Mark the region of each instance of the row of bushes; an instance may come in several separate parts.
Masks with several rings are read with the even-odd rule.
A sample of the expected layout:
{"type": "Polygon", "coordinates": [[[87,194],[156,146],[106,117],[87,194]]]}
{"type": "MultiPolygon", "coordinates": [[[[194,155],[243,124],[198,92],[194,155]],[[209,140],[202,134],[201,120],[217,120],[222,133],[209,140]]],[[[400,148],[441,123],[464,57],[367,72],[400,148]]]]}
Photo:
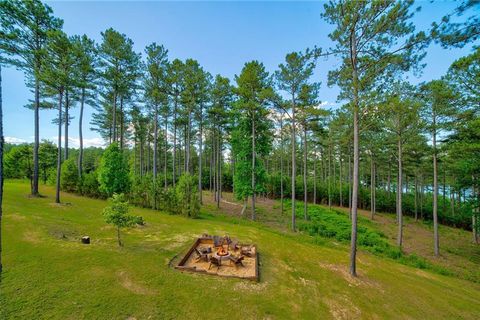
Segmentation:
{"type": "MultiPolygon", "coordinates": [[[[471,218],[472,210],[469,203],[465,202],[460,206],[457,202],[452,212],[450,198],[443,198],[440,194],[439,199],[438,215],[440,223],[447,225],[459,227],[466,229],[471,229],[471,218]]],[[[417,206],[415,206],[415,195],[413,190],[402,195],[402,211],[405,215],[413,217],[417,215],[421,219],[429,221],[433,219],[433,197],[432,193],[424,193],[420,202],[420,194],[417,198],[417,206]]],[[[337,205],[348,206],[349,198],[349,187],[347,182],[343,183],[341,189],[338,181],[329,185],[327,181],[317,180],[316,191],[316,201],[320,204],[328,204],[330,198],[332,205],[337,205]]],[[[376,210],[379,212],[396,212],[396,193],[377,188],[376,193],[376,210]]],[[[274,198],[280,198],[280,179],[279,175],[269,175],[267,182],[267,196],[274,198]]],[[[360,209],[370,210],[371,194],[370,187],[360,186],[358,201],[360,209]]],[[[298,200],[303,200],[304,185],[302,176],[298,176],[296,180],[296,194],[298,200]]],[[[307,180],[308,201],[313,202],[314,198],[314,180],[310,176],[307,180]]],[[[291,180],[289,176],[283,177],[284,183],[284,198],[290,198],[291,194],[291,180]]]]}
{"type": "MultiPolygon", "coordinates": [[[[308,210],[309,221],[301,220],[298,225],[300,230],[314,237],[334,239],[339,242],[344,243],[348,243],[351,238],[351,223],[347,215],[343,213],[313,205],[309,205],[308,210]]],[[[405,255],[398,247],[391,245],[386,236],[382,233],[369,226],[370,220],[358,216],[357,243],[359,247],[376,255],[390,258],[398,261],[404,264],[423,269],[428,268],[432,268],[443,274],[447,273],[445,270],[432,266],[424,259],[415,255],[405,255]]],[[[299,206],[298,211],[302,211],[299,206]]]]}
{"type": "MultiPolygon", "coordinates": [[[[62,164],[61,177],[61,187],[62,191],[77,193],[85,196],[97,198],[107,198],[115,193],[120,194],[124,194],[132,204],[140,206],[163,210],[173,214],[182,214],[189,217],[195,217],[199,214],[200,208],[198,193],[197,179],[189,174],[183,174],[179,179],[174,189],[172,186],[165,187],[162,178],[158,178],[155,182],[152,175],[148,174],[144,176],[137,176],[130,174],[121,150],[113,143],[106,151],[103,157],[99,168],[85,173],[80,177],[78,171],[77,162],[72,158],[67,160],[62,164]]],[[[48,180],[52,182],[53,178],[48,180]]]]}

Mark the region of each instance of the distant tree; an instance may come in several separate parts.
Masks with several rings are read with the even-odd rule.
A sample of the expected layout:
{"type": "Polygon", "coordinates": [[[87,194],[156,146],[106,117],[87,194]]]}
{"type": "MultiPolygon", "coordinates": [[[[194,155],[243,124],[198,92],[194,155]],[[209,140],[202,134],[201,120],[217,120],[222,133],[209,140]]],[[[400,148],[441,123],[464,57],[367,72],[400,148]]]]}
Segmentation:
{"type": "Polygon", "coordinates": [[[327,114],[326,110],[319,109],[318,93],[319,83],[314,84],[304,84],[298,96],[297,117],[303,131],[303,135],[302,139],[303,145],[303,178],[304,200],[304,204],[303,208],[304,218],[306,220],[308,219],[307,214],[308,186],[307,187],[308,163],[308,133],[319,121],[321,117],[325,117],[327,114]]]}
{"type": "MultiPolygon", "coordinates": [[[[153,176],[154,192],[157,192],[157,188],[156,184],[157,180],[158,162],[158,131],[160,106],[164,104],[167,98],[166,91],[166,77],[168,62],[168,51],[162,46],[152,43],[151,45],[147,46],[145,50],[147,62],[146,65],[146,73],[144,81],[145,87],[145,95],[147,100],[147,104],[150,105],[153,112],[153,135],[154,139],[153,144],[153,176]]],[[[157,209],[156,197],[154,195],[154,209],[157,209]]]]}
{"type": "Polygon", "coordinates": [[[183,215],[193,218],[198,216],[200,209],[200,204],[198,194],[198,190],[194,176],[190,175],[187,171],[179,179],[178,183],[176,186],[176,196],[178,211],[183,215]]]}
{"type": "MultiPolygon", "coordinates": [[[[184,172],[191,172],[191,138],[193,127],[194,116],[204,102],[205,98],[204,98],[207,93],[208,83],[206,78],[206,74],[203,69],[196,60],[188,59],[185,62],[183,76],[183,90],[181,96],[184,116],[186,120],[186,130],[185,135],[186,139],[185,144],[185,159],[184,172]]],[[[203,118],[203,109],[202,111],[202,120],[203,118]]]]}
{"type": "Polygon", "coordinates": [[[295,193],[296,185],[296,133],[297,107],[299,96],[304,85],[307,84],[308,79],[312,76],[315,65],[310,56],[310,55],[297,52],[293,52],[286,55],[285,62],[279,65],[279,71],[277,71],[275,75],[280,89],[286,92],[290,97],[290,107],[291,111],[289,116],[292,122],[291,139],[291,160],[292,164],[291,181],[292,217],[292,230],[296,230],[296,224],[295,220],[296,216],[295,212],[296,208],[295,201],[296,197],[295,193]]]}
{"type": "Polygon", "coordinates": [[[220,208],[221,186],[221,158],[223,147],[223,145],[227,139],[224,138],[227,133],[229,123],[233,120],[231,116],[231,111],[233,99],[233,89],[228,78],[217,75],[211,89],[211,106],[207,112],[208,116],[207,118],[211,127],[212,143],[211,147],[212,151],[212,160],[213,170],[212,174],[214,179],[213,183],[214,191],[214,198],[218,208],[220,208]]]}
{"type": "Polygon", "coordinates": [[[128,164],[123,153],[119,148],[117,143],[112,143],[105,151],[101,159],[98,176],[101,191],[106,193],[109,197],[116,193],[124,193],[128,192],[130,185],[128,164]]]}
{"type": "Polygon", "coordinates": [[[42,69],[46,59],[47,33],[52,30],[57,30],[61,28],[63,24],[62,20],[54,17],[52,9],[48,5],[44,4],[39,0],[2,0],[0,3],[0,22],[5,34],[15,35],[6,39],[2,44],[7,52],[12,55],[7,61],[11,64],[24,71],[27,78],[32,79],[29,83],[33,83],[34,89],[34,118],[33,181],[31,191],[32,195],[38,195],[39,165],[38,153],[40,142],[39,128],[40,94],[41,82],[39,78],[42,69]]]}
{"type": "Polygon", "coordinates": [[[61,187],[63,191],[70,192],[74,192],[78,191],[79,182],[79,178],[77,164],[77,160],[71,158],[64,161],[62,165],[61,182],[61,187]]]}
{"type": "Polygon", "coordinates": [[[420,120],[418,115],[420,107],[419,102],[411,98],[415,95],[412,89],[404,84],[397,84],[392,89],[393,93],[388,97],[383,107],[382,113],[384,114],[383,124],[387,130],[393,134],[395,138],[397,146],[396,158],[398,163],[397,188],[397,197],[396,201],[398,230],[397,243],[401,250],[403,241],[403,222],[402,199],[403,176],[404,174],[403,168],[404,162],[404,144],[418,133],[420,129],[420,120]]]}
{"type": "Polygon", "coordinates": [[[105,208],[102,213],[105,218],[106,222],[113,225],[117,228],[117,238],[119,246],[123,246],[120,235],[120,229],[130,227],[134,225],[139,219],[133,215],[129,215],[129,204],[126,200],[124,194],[118,194],[114,193],[112,197],[108,200],[110,205],[105,208]]]}
{"type": "Polygon", "coordinates": [[[102,121],[95,123],[101,126],[100,130],[107,130],[108,134],[109,142],[119,142],[119,147],[123,149],[125,129],[124,103],[136,88],[136,82],[139,76],[140,68],[140,55],[134,52],[133,47],[133,41],[126,36],[111,28],[101,33],[102,37],[102,42],[99,48],[99,65],[101,72],[101,82],[102,92],[104,99],[103,110],[100,110],[102,121]]]}
{"type": "Polygon", "coordinates": [[[31,184],[33,183],[33,164],[31,156],[32,156],[32,146],[27,144],[15,146],[6,153],[3,164],[4,164],[4,176],[7,178],[12,178],[21,179],[28,178],[31,184]]]}
{"type": "Polygon", "coordinates": [[[39,148],[39,165],[43,182],[45,184],[47,183],[48,177],[50,170],[54,169],[56,164],[57,156],[57,148],[52,142],[47,140],[43,140],[39,148]]]}
{"type": "MultiPolygon", "coordinates": [[[[56,193],[55,203],[60,203],[61,166],[62,160],[61,151],[62,125],[63,121],[69,122],[69,118],[64,118],[62,114],[63,110],[63,102],[67,100],[65,96],[66,91],[73,86],[75,77],[74,72],[77,61],[74,55],[72,43],[68,37],[63,31],[56,30],[48,32],[49,43],[47,48],[48,50],[48,57],[46,60],[45,66],[41,71],[40,78],[54,94],[58,96],[58,142],[57,165],[56,193]]],[[[65,140],[69,138],[65,135],[65,140]]],[[[66,152],[65,156],[69,156],[66,152]]]]}
{"type": "Polygon", "coordinates": [[[424,99],[423,112],[423,117],[426,124],[427,130],[431,137],[433,150],[432,158],[433,162],[433,211],[434,233],[434,253],[436,257],[440,254],[439,244],[438,221],[438,181],[437,140],[439,135],[443,130],[448,129],[455,115],[458,111],[456,105],[457,94],[449,84],[443,80],[434,80],[422,86],[422,94],[424,99]]]}
{"type": "Polygon", "coordinates": [[[235,91],[238,97],[235,106],[235,112],[236,122],[235,127],[232,133],[232,146],[236,161],[235,177],[234,180],[236,196],[245,201],[244,210],[249,196],[252,196],[252,219],[256,220],[256,213],[255,209],[256,195],[264,191],[265,171],[261,159],[269,153],[272,141],[271,122],[268,118],[269,111],[268,106],[272,90],[268,73],[263,64],[257,61],[252,61],[245,64],[239,76],[236,76],[237,87],[235,91]]]}
{"type": "Polygon", "coordinates": [[[78,165],[77,163],[79,177],[81,177],[83,172],[83,118],[85,103],[90,104],[94,104],[93,97],[93,91],[96,87],[96,79],[97,73],[95,69],[98,63],[97,58],[98,53],[94,41],[90,39],[85,35],[81,36],[75,36],[72,38],[74,54],[77,60],[77,68],[76,72],[77,76],[77,86],[80,91],[79,94],[80,103],[79,126],[79,146],[78,165]]]}
{"type": "Polygon", "coordinates": [[[167,72],[168,76],[167,77],[169,92],[168,92],[170,97],[173,101],[173,137],[172,172],[172,183],[175,187],[177,170],[176,168],[177,152],[177,134],[179,107],[181,95],[183,89],[184,69],[184,63],[178,59],[174,59],[169,65],[167,72]]]}

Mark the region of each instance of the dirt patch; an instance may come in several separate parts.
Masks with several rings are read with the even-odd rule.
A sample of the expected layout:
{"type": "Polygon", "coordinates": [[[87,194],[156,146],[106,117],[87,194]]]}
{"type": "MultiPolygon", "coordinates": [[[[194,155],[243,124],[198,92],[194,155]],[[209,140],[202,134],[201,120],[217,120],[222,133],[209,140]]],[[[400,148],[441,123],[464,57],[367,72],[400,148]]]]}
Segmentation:
{"type": "Polygon", "coordinates": [[[254,282],[239,282],[234,286],[234,290],[236,291],[240,291],[257,292],[263,291],[267,288],[268,284],[267,282],[258,283],[254,282]]]}
{"type": "Polygon", "coordinates": [[[26,217],[16,213],[13,213],[5,216],[13,220],[18,221],[23,221],[27,218],[26,217]]]}
{"type": "Polygon", "coordinates": [[[126,289],[136,294],[141,295],[153,295],[156,293],[155,290],[153,290],[139,283],[132,280],[128,274],[124,271],[119,271],[118,273],[117,271],[117,276],[121,285],[126,289]]]}
{"type": "Polygon", "coordinates": [[[71,206],[72,206],[72,204],[67,202],[68,203],[49,203],[48,205],[51,207],[56,208],[60,208],[65,209],[71,206]]]}
{"type": "Polygon", "coordinates": [[[340,295],[342,296],[337,296],[333,299],[329,298],[324,299],[324,301],[328,307],[331,314],[334,319],[357,319],[361,318],[361,310],[351,302],[349,298],[344,295],[340,295]]]}
{"type": "Polygon", "coordinates": [[[367,278],[363,275],[359,274],[355,277],[351,276],[345,265],[329,264],[320,262],[319,264],[321,268],[326,269],[333,272],[339,274],[347,283],[348,281],[349,286],[354,286],[356,287],[360,286],[372,288],[376,288],[382,292],[384,291],[380,284],[373,280],[367,278]]]}
{"type": "Polygon", "coordinates": [[[182,246],[193,238],[195,238],[195,235],[185,234],[178,234],[174,236],[164,239],[167,243],[164,247],[164,248],[169,250],[178,248],[182,246]]]}
{"type": "Polygon", "coordinates": [[[29,230],[23,233],[23,240],[24,240],[31,243],[39,243],[41,242],[41,238],[40,233],[36,232],[36,231],[29,230]]]}

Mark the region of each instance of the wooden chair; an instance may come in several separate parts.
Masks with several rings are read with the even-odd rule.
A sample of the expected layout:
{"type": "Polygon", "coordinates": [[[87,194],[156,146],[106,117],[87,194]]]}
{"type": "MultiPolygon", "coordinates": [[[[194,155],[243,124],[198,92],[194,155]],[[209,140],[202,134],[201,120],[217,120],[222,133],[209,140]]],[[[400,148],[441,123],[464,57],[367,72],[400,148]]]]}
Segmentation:
{"type": "Polygon", "coordinates": [[[198,261],[203,259],[204,260],[206,261],[204,262],[208,262],[208,253],[203,253],[201,252],[196,248],[194,249],[196,254],[197,254],[196,262],[198,262],[198,261]]]}
{"type": "Polygon", "coordinates": [[[229,257],[230,263],[231,264],[233,263],[235,266],[236,267],[240,266],[244,267],[243,261],[245,257],[245,256],[242,255],[237,257],[231,256],[229,257]]]}
{"type": "Polygon", "coordinates": [[[239,244],[238,240],[233,240],[229,245],[229,248],[230,246],[231,250],[236,251],[238,248],[238,244],[239,244]]]}
{"type": "Polygon", "coordinates": [[[241,255],[247,256],[248,257],[252,257],[253,255],[252,250],[252,246],[247,246],[249,247],[242,247],[241,250],[241,255]]]}
{"type": "Polygon", "coordinates": [[[211,266],[213,265],[217,266],[217,271],[218,271],[221,265],[221,259],[217,258],[213,256],[211,256],[209,260],[210,262],[208,270],[210,270],[211,266]]]}
{"type": "Polygon", "coordinates": [[[212,248],[210,247],[203,247],[205,248],[201,248],[199,251],[203,254],[207,254],[212,253],[212,248]]]}

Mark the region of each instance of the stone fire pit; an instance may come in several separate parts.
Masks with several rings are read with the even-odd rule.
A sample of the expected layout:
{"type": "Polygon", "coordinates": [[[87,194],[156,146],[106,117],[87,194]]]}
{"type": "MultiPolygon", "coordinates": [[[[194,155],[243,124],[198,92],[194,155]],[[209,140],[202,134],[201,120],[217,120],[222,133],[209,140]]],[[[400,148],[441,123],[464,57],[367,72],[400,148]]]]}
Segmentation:
{"type": "Polygon", "coordinates": [[[238,242],[230,243],[230,238],[205,235],[196,239],[190,248],[175,267],[177,270],[184,271],[208,274],[226,277],[234,277],[248,279],[258,281],[258,254],[256,246],[252,244],[246,244],[238,242]],[[220,267],[216,266],[212,267],[209,261],[211,257],[217,258],[221,263],[220,267]],[[243,256],[242,265],[235,265],[230,258],[237,258],[243,256]],[[200,257],[198,253],[204,256],[200,257]]]}

